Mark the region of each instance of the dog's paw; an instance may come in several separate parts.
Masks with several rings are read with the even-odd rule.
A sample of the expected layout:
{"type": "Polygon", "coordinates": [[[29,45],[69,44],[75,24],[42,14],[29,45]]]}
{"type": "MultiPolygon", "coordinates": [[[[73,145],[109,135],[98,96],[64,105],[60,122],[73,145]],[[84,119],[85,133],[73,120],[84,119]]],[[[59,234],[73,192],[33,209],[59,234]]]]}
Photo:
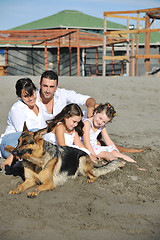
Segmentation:
{"type": "Polygon", "coordinates": [[[31,193],[30,191],[27,195],[28,198],[33,198],[37,197],[38,193],[33,191],[31,193]]]}
{"type": "Polygon", "coordinates": [[[13,190],[8,193],[10,194],[20,194],[22,192],[20,190],[16,189],[17,190],[13,190]]]}
{"type": "Polygon", "coordinates": [[[96,177],[95,177],[91,179],[89,179],[88,178],[87,183],[93,183],[96,179],[96,177]]]}

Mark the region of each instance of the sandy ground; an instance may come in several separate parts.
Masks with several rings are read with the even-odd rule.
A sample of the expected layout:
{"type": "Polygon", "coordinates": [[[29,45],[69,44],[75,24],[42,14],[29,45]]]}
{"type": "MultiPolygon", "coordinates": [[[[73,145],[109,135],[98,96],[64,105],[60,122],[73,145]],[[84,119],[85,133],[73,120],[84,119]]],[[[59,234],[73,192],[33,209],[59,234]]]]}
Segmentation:
{"type": "MultiPolygon", "coordinates": [[[[160,133],[160,99],[159,95],[160,83],[160,78],[156,77],[95,77],[89,78],[59,77],[59,86],[68,89],[73,89],[78,92],[91,95],[99,102],[105,103],[107,100],[114,106],[117,111],[117,116],[112,123],[107,125],[107,129],[111,137],[115,143],[130,147],[141,147],[143,146],[151,148],[141,153],[127,154],[137,160],[139,166],[147,168],[146,172],[139,171],[133,164],[129,163],[121,170],[102,176],[92,184],[87,184],[85,177],[80,177],[74,180],[70,180],[62,186],[58,187],[53,191],[41,193],[36,199],[27,199],[27,191],[19,195],[10,195],[7,193],[23,181],[18,177],[8,176],[0,173],[1,188],[0,189],[0,240],[11,240],[16,239],[24,240],[33,239],[76,240],[107,240],[156,240],[160,239],[160,133]]],[[[17,100],[14,87],[16,81],[21,77],[0,77],[0,104],[1,111],[0,120],[0,133],[3,133],[6,126],[7,115],[12,104],[17,100]]],[[[38,88],[38,83],[39,77],[31,77],[38,88]]]]}

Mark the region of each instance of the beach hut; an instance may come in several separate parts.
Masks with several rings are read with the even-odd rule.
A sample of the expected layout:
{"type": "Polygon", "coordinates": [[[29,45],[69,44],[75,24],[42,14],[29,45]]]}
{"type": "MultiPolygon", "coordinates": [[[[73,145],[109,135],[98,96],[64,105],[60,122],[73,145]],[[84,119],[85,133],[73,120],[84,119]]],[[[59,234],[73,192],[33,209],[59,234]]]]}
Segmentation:
{"type": "MultiPolygon", "coordinates": [[[[102,75],[103,69],[103,60],[104,38],[103,34],[104,28],[104,20],[99,18],[94,17],[75,10],[65,10],[53,15],[14,28],[7,31],[0,31],[0,75],[39,75],[46,69],[52,69],[62,76],[81,76],[102,75]]],[[[118,55],[122,56],[126,55],[127,49],[127,40],[126,36],[113,36],[107,38],[106,51],[108,56],[118,55]]],[[[106,75],[122,75],[126,73],[126,68],[127,62],[124,60],[115,62],[111,61],[107,62],[106,75]]],[[[122,31],[128,28],[124,25],[111,21],[107,21],[107,31],[122,31]]],[[[154,45],[154,51],[156,47],[157,52],[157,43],[156,36],[153,37],[154,45]]],[[[144,42],[142,38],[141,46],[144,48],[144,42]]],[[[143,75],[143,72],[138,73],[143,75]]]]}

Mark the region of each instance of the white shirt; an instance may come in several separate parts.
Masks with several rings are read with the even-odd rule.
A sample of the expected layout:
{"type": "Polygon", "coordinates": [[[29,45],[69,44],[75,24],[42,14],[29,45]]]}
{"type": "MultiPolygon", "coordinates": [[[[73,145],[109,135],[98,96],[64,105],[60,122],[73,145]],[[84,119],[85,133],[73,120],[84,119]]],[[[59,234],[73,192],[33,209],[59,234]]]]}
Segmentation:
{"type": "Polygon", "coordinates": [[[114,150],[118,151],[115,146],[116,145],[104,146],[97,145],[97,137],[102,130],[101,126],[98,130],[97,128],[97,131],[93,131],[92,126],[93,128],[93,124],[90,119],[86,119],[83,121],[89,121],[90,123],[90,132],[89,130],[90,138],[90,143],[96,155],[97,155],[102,152],[112,152],[114,150]]]}
{"type": "MultiPolygon", "coordinates": [[[[43,119],[42,110],[41,106],[37,106],[39,107],[39,111],[38,116],[25,104],[23,103],[21,99],[14,103],[9,111],[7,123],[8,124],[6,128],[5,133],[1,135],[1,138],[5,135],[11,133],[18,132],[23,130],[24,122],[26,121],[27,128],[30,130],[36,128],[40,129],[45,127],[47,126],[45,120],[43,119]]],[[[1,143],[1,139],[0,140],[1,143]]]]}
{"type": "Polygon", "coordinates": [[[97,145],[97,138],[99,134],[102,130],[102,128],[101,127],[95,131],[93,131],[92,126],[93,128],[93,124],[91,120],[90,119],[86,119],[83,121],[89,121],[90,125],[90,131],[89,129],[90,139],[90,143],[92,147],[96,147],[97,145]]]}
{"type": "Polygon", "coordinates": [[[37,99],[36,103],[38,106],[41,105],[43,112],[43,116],[45,120],[49,120],[51,119],[61,111],[66,105],[71,103],[75,103],[79,105],[85,105],[86,102],[89,97],[90,99],[90,96],[86,95],[79,94],[72,90],[67,90],[62,88],[58,88],[55,93],[54,95],[53,110],[53,114],[47,112],[47,110],[44,104],[40,101],[38,91],[37,94],[37,99]]]}
{"type": "MultiPolygon", "coordinates": [[[[66,133],[64,133],[65,143],[68,146],[76,148],[81,150],[85,152],[89,155],[90,155],[90,153],[88,149],[81,147],[83,148],[79,148],[76,144],[75,146],[74,144],[75,130],[71,135],[66,133]]],[[[56,134],[51,132],[50,133],[46,133],[43,137],[43,139],[49,142],[50,142],[55,145],[58,145],[57,138],[56,139],[56,134]]]]}
{"type": "MultiPolygon", "coordinates": [[[[74,144],[75,131],[71,134],[64,133],[65,144],[68,146],[73,146],[74,144]]],[[[50,142],[55,145],[58,145],[57,138],[56,139],[56,134],[51,132],[50,133],[46,133],[43,137],[43,139],[50,142]]]]}

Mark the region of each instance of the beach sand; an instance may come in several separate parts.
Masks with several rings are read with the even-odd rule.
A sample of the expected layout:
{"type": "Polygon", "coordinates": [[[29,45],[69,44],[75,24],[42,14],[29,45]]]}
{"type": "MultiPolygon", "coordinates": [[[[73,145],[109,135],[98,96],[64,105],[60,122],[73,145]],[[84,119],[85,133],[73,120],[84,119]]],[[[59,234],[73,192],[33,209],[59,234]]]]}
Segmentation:
{"type": "MultiPolygon", "coordinates": [[[[149,77],[89,77],[85,78],[81,77],[59,77],[59,87],[76,90],[76,92],[93,96],[99,102],[104,103],[108,101],[115,107],[117,114],[113,122],[107,125],[107,129],[113,141],[117,144],[129,147],[146,147],[147,149],[142,153],[127,154],[137,160],[138,166],[148,169],[144,172],[137,169],[134,164],[129,163],[122,169],[98,178],[94,183],[90,184],[86,183],[86,178],[81,176],[68,182],[52,191],[40,193],[37,198],[33,199],[27,198],[27,191],[19,195],[9,195],[8,192],[13,189],[22,182],[21,178],[0,173],[0,180],[1,184],[0,193],[0,240],[26,240],[30,239],[37,240],[45,239],[50,240],[97,240],[160,240],[160,128],[160,99],[159,95],[160,83],[160,78],[151,76],[149,77]]],[[[0,120],[0,133],[2,134],[5,130],[8,113],[11,106],[17,99],[15,92],[15,82],[21,77],[0,77],[0,104],[1,111],[0,120]]],[[[38,88],[39,77],[31,77],[38,88]]]]}

